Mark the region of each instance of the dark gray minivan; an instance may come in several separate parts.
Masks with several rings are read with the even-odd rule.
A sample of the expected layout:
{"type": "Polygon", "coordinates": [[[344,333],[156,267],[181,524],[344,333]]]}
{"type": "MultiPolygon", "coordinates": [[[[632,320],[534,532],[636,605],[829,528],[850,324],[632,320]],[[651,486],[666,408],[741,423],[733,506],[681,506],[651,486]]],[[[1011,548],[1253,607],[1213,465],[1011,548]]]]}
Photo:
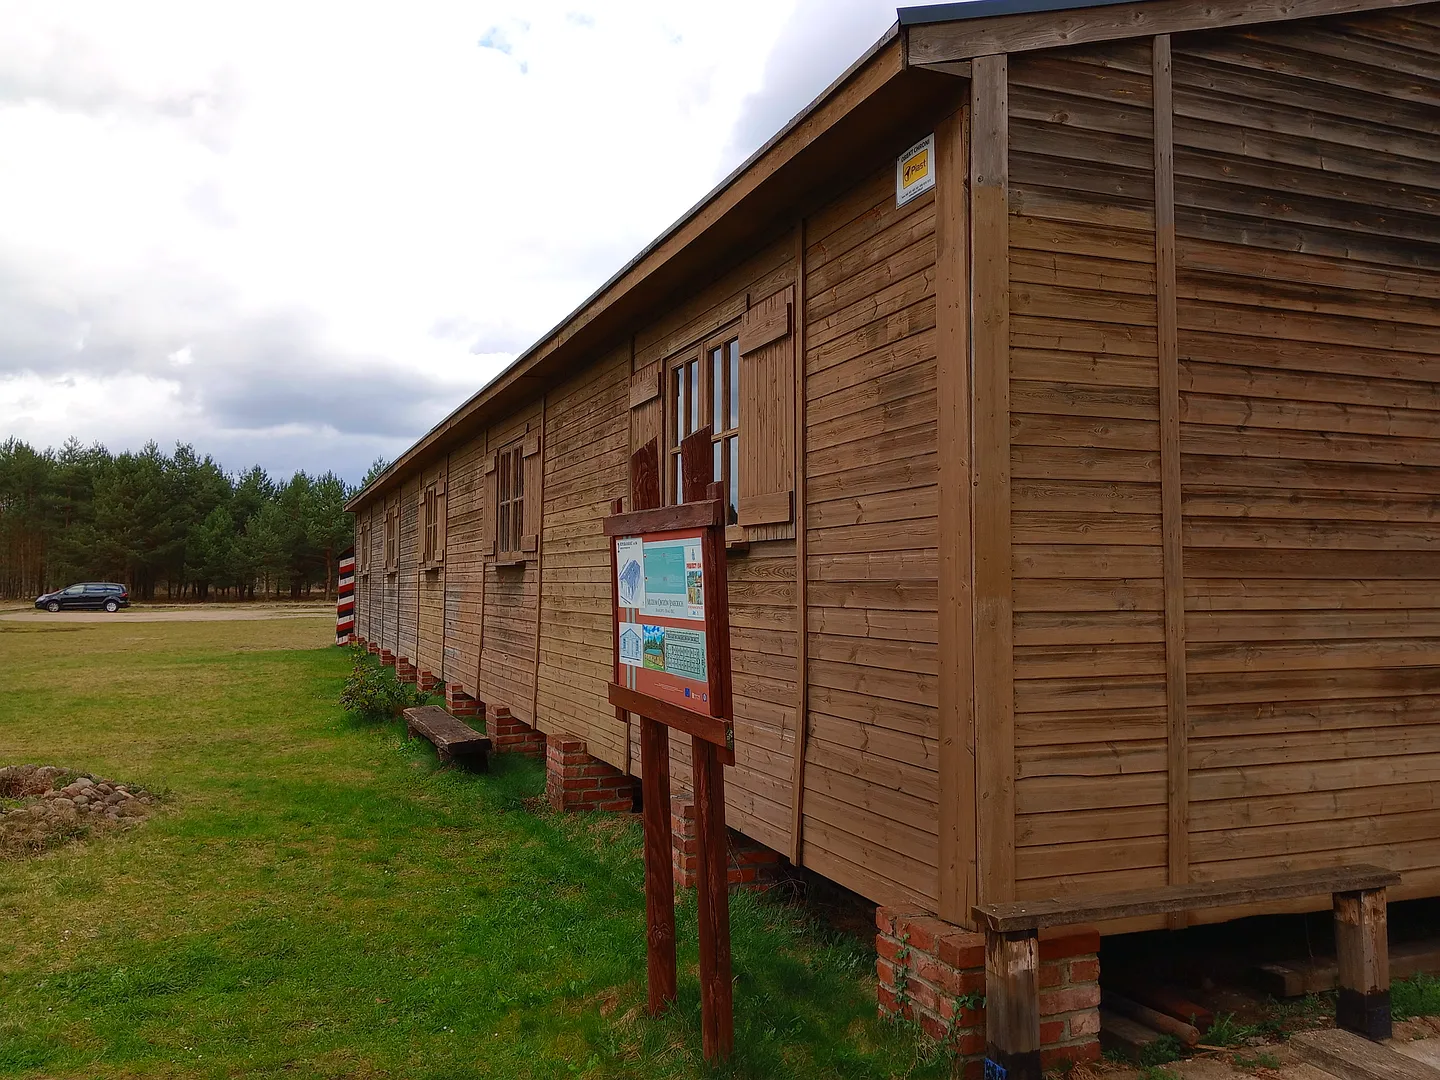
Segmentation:
{"type": "Polygon", "coordinates": [[[37,597],[34,607],[52,612],[73,609],[105,610],[112,613],[129,606],[128,588],[124,584],[110,583],[81,583],[37,597]]]}

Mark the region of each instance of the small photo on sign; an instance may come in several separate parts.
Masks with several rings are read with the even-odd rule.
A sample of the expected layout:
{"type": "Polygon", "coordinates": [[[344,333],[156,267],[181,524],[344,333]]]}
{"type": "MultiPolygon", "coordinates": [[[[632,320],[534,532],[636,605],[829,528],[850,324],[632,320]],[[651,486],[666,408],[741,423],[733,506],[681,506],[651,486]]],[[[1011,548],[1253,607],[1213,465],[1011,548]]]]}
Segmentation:
{"type": "Polygon", "coordinates": [[[666,629],[662,626],[645,624],[643,628],[643,644],[642,648],[643,666],[652,670],[665,671],[665,639],[666,629]]]}
{"type": "Polygon", "coordinates": [[[641,624],[631,623],[622,623],[620,635],[620,659],[623,664],[634,667],[643,666],[644,646],[643,630],[641,624]]]}
{"type": "Polygon", "coordinates": [[[932,133],[899,156],[896,162],[896,206],[902,206],[935,187],[934,137],[932,133]]]}

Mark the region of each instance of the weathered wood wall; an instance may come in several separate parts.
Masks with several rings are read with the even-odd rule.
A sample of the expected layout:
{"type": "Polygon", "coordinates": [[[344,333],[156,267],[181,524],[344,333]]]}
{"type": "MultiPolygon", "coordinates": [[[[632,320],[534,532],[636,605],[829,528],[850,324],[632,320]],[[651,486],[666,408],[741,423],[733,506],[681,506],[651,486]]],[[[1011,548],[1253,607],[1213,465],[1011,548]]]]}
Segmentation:
{"type": "Polygon", "coordinates": [[[1406,874],[1401,896],[1440,892],[1440,434],[1440,4],[1174,40],[1174,74],[1178,324],[1184,496],[1185,628],[1189,710],[1189,854],[1194,875],[1204,878],[1358,861],[1376,861],[1406,874]]]}
{"type": "Polygon", "coordinates": [[[611,353],[547,395],[545,416],[544,505],[541,557],[538,717],[543,730],[568,732],[586,738],[591,754],[624,768],[626,730],[608,703],[606,688],[611,678],[612,620],[609,545],[600,525],[615,499],[628,494],[629,431],[627,413],[630,358],[628,346],[611,353]]]}
{"type": "Polygon", "coordinates": [[[448,457],[446,549],[444,575],[445,601],[443,678],[447,683],[460,686],[467,695],[478,696],[486,545],[484,522],[486,435],[482,432],[448,457]]]}
{"type": "MultiPolygon", "coordinates": [[[[417,653],[413,660],[417,669],[441,678],[444,668],[446,584],[443,561],[440,568],[421,568],[418,573],[418,616],[417,653]]],[[[447,462],[443,460],[423,470],[416,495],[417,517],[422,507],[424,493],[431,484],[443,489],[447,462]]],[[[424,535],[417,531],[416,550],[423,553],[424,535]]]]}
{"type": "Polygon", "coordinates": [[[1167,847],[1166,669],[1161,536],[1161,479],[1155,263],[1155,190],[1150,39],[1015,57],[1009,59],[1010,519],[1012,558],[1015,765],[1014,886],[1018,896],[1049,896],[1057,890],[1103,891],[1165,883],[1167,847]]]}
{"type": "Polygon", "coordinates": [[[814,214],[807,222],[805,340],[807,573],[809,721],[803,791],[803,860],[810,867],[883,902],[917,902],[934,907],[937,897],[937,565],[935,299],[935,200],[931,193],[896,209],[893,166],[887,166],[814,214]]]}
{"type": "MultiPolygon", "coordinates": [[[[479,664],[478,696],[488,704],[507,706],[513,715],[527,723],[534,723],[539,573],[536,559],[532,558],[517,566],[499,566],[493,558],[485,561],[483,593],[483,637],[479,664]]],[[[489,430],[487,448],[491,454],[525,437],[528,432],[539,432],[542,425],[542,402],[538,401],[489,430]]],[[[524,495],[526,506],[543,495],[527,485],[524,495]]],[[[493,520],[486,517],[486,529],[493,534],[493,520]]],[[[481,482],[489,497],[487,482],[481,482]]]]}

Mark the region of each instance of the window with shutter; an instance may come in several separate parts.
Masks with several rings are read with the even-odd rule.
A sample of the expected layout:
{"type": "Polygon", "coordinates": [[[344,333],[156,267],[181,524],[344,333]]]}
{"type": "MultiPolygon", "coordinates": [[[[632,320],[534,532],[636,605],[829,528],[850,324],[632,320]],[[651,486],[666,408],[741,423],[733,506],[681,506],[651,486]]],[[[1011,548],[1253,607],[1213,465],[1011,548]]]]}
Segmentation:
{"type": "Polygon", "coordinates": [[[399,505],[386,508],[384,540],[385,544],[384,554],[386,571],[394,573],[398,570],[399,505]]]}
{"type": "Polygon", "coordinates": [[[714,479],[722,484],[728,496],[728,524],[736,524],[739,503],[740,419],[741,382],[739,340],[734,327],[704,343],[700,349],[680,354],[667,365],[667,436],[666,498],[671,503],[680,502],[681,478],[680,447],[685,438],[707,424],[711,433],[714,479]]]}
{"type": "Polygon", "coordinates": [[[496,455],[495,543],[497,561],[510,562],[523,560],[522,545],[525,503],[525,475],[523,445],[516,443],[496,455]]]}
{"type": "Polygon", "coordinates": [[[442,481],[438,481],[427,486],[422,495],[421,506],[422,566],[427,569],[437,569],[442,562],[444,555],[444,487],[442,481]]]}

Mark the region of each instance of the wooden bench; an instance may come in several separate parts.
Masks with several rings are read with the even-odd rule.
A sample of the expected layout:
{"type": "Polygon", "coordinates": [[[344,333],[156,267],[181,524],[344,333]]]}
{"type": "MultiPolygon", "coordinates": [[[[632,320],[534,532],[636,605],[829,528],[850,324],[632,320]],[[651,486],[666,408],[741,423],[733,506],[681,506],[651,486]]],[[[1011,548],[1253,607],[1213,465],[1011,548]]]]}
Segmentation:
{"type": "Polygon", "coordinates": [[[440,762],[447,763],[457,762],[479,771],[488,769],[488,754],[491,748],[491,740],[436,705],[404,709],[405,720],[409,735],[425,738],[435,746],[440,762]]]}
{"type": "Polygon", "coordinates": [[[1386,888],[1399,883],[1401,875],[1369,864],[1100,895],[987,904],[974,907],[974,917],[986,933],[986,1080],[1041,1080],[1039,993],[1039,931],[1050,927],[1107,922],[1122,919],[1333,894],[1339,978],[1337,1026],[1375,1040],[1391,1037],[1386,902],[1386,888]]]}

